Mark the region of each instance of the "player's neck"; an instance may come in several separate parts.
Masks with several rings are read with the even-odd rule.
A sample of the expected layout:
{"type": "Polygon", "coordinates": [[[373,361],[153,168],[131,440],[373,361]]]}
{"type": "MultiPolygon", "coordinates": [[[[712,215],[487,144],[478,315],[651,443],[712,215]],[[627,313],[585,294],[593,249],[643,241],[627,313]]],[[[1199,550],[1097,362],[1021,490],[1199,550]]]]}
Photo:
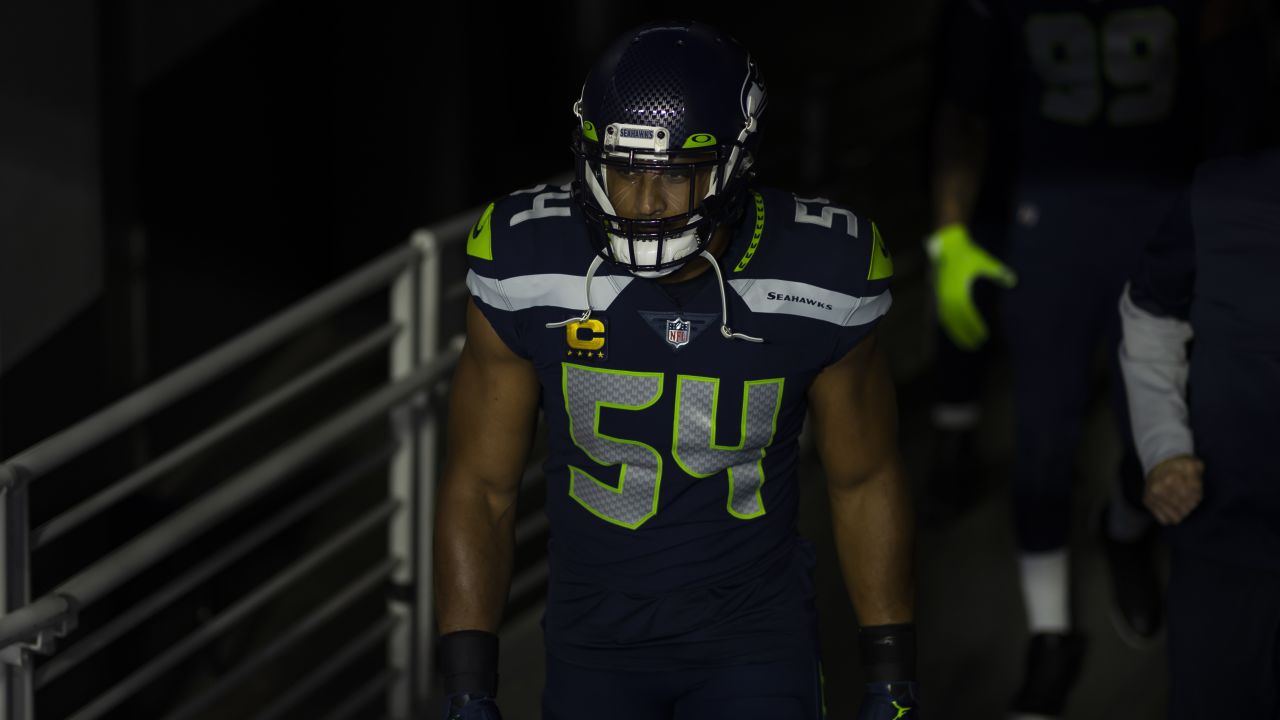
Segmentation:
{"type": "MultiPolygon", "coordinates": [[[[700,254],[673,273],[658,279],[658,283],[677,283],[694,279],[710,269],[707,259],[700,254]]],[[[707,251],[718,260],[729,244],[729,230],[728,226],[720,225],[715,231],[711,241],[707,247],[707,251]]]]}

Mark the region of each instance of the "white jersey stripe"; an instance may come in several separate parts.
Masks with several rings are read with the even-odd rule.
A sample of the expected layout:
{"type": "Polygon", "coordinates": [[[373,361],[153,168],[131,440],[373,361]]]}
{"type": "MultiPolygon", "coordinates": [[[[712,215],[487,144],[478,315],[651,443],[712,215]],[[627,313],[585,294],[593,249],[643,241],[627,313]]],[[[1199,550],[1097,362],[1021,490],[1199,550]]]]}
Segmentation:
{"type": "MultiPolygon", "coordinates": [[[[867,324],[884,315],[892,304],[891,293],[887,290],[875,296],[859,297],[833,291],[801,282],[764,279],[731,280],[727,283],[739,294],[752,312],[796,315],[847,327],[867,324]]],[[[579,310],[585,309],[585,276],[552,273],[518,276],[499,280],[468,271],[467,286],[473,295],[487,304],[500,309],[514,311],[543,306],[579,310]]],[[[615,275],[595,277],[591,287],[593,310],[606,310],[634,278],[615,275]]]]}
{"type": "MultiPolygon", "coordinates": [[[[586,310],[586,277],[553,273],[517,276],[499,280],[479,275],[469,270],[466,284],[471,293],[486,304],[504,310],[515,311],[544,306],[580,310],[586,310]]],[[[595,276],[591,285],[591,307],[596,310],[606,310],[634,278],[614,275],[595,276]]]]}
{"type": "Polygon", "coordinates": [[[752,312],[788,314],[819,320],[846,327],[868,324],[886,313],[893,302],[889,290],[873,296],[862,297],[845,294],[801,282],[773,279],[729,280],[729,285],[738,293],[752,312]]]}

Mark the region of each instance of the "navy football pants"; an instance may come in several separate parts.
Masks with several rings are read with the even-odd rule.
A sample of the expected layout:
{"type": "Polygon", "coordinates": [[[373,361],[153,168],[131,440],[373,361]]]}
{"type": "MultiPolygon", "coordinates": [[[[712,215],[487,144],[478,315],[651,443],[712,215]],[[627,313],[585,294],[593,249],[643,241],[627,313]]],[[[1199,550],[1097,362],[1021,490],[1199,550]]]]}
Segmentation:
{"type": "Polygon", "coordinates": [[[814,659],[798,661],[689,670],[657,671],[633,671],[587,668],[548,658],[543,703],[543,720],[707,720],[723,718],[738,720],[820,720],[823,716],[822,692],[818,660],[814,659]]]}
{"type": "Polygon", "coordinates": [[[1176,550],[1171,555],[1171,578],[1168,596],[1169,611],[1168,636],[1170,700],[1168,717],[1172,720],[1201,720],[1209,718],[1247,718],[1261,720],[1280,720],[1280,572],[1235,566],[1176,550]]]}
{"type": "Polygon", "coordinates": [[[1140,509],[1142,478],[1132,441],[1117,354],[1120,332],[1117,304],[1123,287],[1138,264],[1143,246],[1163,218],[1172,198],[1171,194],[1137,188],[1071,186],[1024,188],[1018,195],[1019,215],[1011,235],[1009,261],[1020,281],[1003,299],[1006,337],[1013,371],[1017,445],[1011,482],[1018,545],[1023,551],[1045,552],[1067,545],[1076,456],[1084,418],[1094,394],[1092,384],[1096,355],[1101,347],[1108,367],[1113,410],[1123,449],[1121,477],[1129,502],[1140,509]]]}

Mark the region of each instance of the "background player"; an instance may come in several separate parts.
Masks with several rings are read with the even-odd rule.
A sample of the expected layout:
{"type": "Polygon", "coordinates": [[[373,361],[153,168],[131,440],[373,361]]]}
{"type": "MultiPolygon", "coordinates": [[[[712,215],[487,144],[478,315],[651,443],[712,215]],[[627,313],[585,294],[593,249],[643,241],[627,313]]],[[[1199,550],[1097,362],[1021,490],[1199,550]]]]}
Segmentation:
{"type": "MultiPolygon", "coordinates": [[[[1151,235],[1204,145],[1199,107],[1226,107],[1197,76],[1223,60],[1207,43],[1226,32],[1228,14],[1221,6],[1187,2],[1097,2],[966,0],[950,7],[934,184],[937,232],[929,242],[937,273],[939,316],[943,327],[962,349],[980,346],[988,332],[971,299],[976,280],[989,279],[1009,288],[1004,298],[1004,324],[1013,372],[1017,437],[1011,483],[1023,594],[1032,635],[1024,683],[1013,703],[1014,715],[1059,715],[1083,657],[1084,639],[1071,623],[1067,544],[1075,457],[1083,416],[1090,403],[1095,351],[1116,341],[1120,329],[1112,304],[1139,257],[1142,239],[1151,235]],[[987,173],[984,164],[990,142],[1011,146],[1013,199],[1005,256],[998,260],[973,243],[966,230],[987,173]]],[[[1161,608],[1148,519],[1138,503],[1141,474],[1126,433],[1120,472],[1129,499],[1117,488],[1102,523],[1122,635],[1136,644],[1154,636],[1160,625],[1161,608]]],[[[1120,429],[1127,425],[1116,365],[1111,362],[1112,398],[1120,429]]]]}
{"type": "Polygon", "coordinates": [[[540,407],[548,427],[547,480],[551,575],[544,626],[548,657],[543,716],[558,718],[820,717],[822,699],[811,577],[813,550],[796,533],[798,435],[807,409],[813,412],[844,576],[861,624],[860,646],[870,683],[860,718],[915,718],[911,571],[912,518],[895,439],[896,412],[891,381],[872,331],[889,306],[892,263],[873,223],[825,200],[748,187],[767,94],[755,64],[733,40],[704,24],[647,25],[619,38],[590,73],[576,107],[577,180],[570,186],[519,191],[489,207],[471,233],[467,341],[455,378],[450,406],[448,461],[438,503],[436,549],[442,668],[456,717],[495,717],[497,629],[511,572],[514,501],[540,407]]]}

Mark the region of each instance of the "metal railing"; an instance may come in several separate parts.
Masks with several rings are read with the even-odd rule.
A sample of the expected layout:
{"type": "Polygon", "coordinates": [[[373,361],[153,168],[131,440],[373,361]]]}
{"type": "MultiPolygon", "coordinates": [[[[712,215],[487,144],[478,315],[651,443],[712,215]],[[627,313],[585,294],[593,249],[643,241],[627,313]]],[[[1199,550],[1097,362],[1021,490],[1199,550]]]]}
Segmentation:
{"type": "Polygon", "coordinates": [[[68,715],[72,720],[92,720],[109,713],[326,562],[381,529],[386,535],[384,559],[347,580],[346,584],[237,662],[233,668],[167,711],[166,720],[198,717],[235,690],[236,685],[298,645],[319,628],[379,590],[385,590],[386,610],[381,618],[352,632],[343,647],[318,659],[302,680],[275,694],[252,716],[264,720],[289,714],[360,658],[385,647],[386,665],[376,676],[345,694],[343,703],[327,708],[333,718],[354,716],[384,696],[384,717],[407,720],[422,708],[431,685],[433,636],[430,541],[437,456],[437,393],[457,359],[458,342],[441,342],[441,305],[466,298],[456,285],[441,287],[441,252],[464,237],[478,210],[414,233],[409,241],[184,366],[0,464],[0,541],[5,567],[0,586],[0,720],[34,720],[36,694],[92,656],[123,640],[167,605],[243,561],[281,533],[381,467],[388,468],[386,498],[238,598],[68,715]],[[28,527],[31,488],[65,465],[206,387],[308,327],[380,292],[388,292],[390,321],[201,431],[34,528],[28,527]],[[228,438],[381,351],[388,353],[390,380],[255,461],[35,598],[31,597],[31,554],[103,515],[185,463],[220,447],[228,438]],[[387,441],[187,567],[151,585],[141,601],[71,637],[85,611],[272,492],[345,438],[381,419],[390,420],[387,441]],[[56,641],[64,637],[71,643],[60,651],[56,641]]]}

